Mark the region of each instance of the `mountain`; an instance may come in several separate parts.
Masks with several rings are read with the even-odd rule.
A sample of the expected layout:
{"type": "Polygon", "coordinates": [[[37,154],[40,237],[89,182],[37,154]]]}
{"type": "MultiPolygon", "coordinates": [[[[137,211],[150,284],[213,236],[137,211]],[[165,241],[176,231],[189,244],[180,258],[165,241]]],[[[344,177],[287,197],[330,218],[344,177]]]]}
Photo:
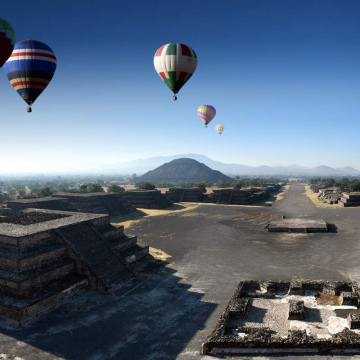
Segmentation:
{"type": "Polygon", "coordinates": [[[156,168],[135,179],[136,182],[141,181],[157,182],[160,181],[206,181],[215,183],[219,181],[233,181],[233,179],[216,170],[213,170],[204,164],[189,158],[181,158],[179,159],[175,159],[156,168]]]}
{"type": "Polygon", "coordinates": [[[316,167],[310,170],[309,173],[316,174],[333,175],[337,175],[339,174],[339,170],[323,165],[316,167]]]}
{"type": "Polygon", "coordinates": [[[249,170],[253,167],[244,165],[236,164],[227,164],[217,161],[211,159],[204,155],[194,154],[178,154],[180,155],[166,156],[162,156],[154,157],[146,159],[139,159],[113,165],[111,170],[131,174],[133,173],[142,174],[163,164],[171,161],[176,159],[185,158],[190,158],[202,163],[203,163],[211,168],[224,172],[230,173],[240,173],[249,170]]]}
{"type": "Polygon", "coordinates": [[[193,159],[204,164],[212,169],[220,171],[225,174],[232,176],[241,175],[281,175],[287,175],[296,176],[307,175],[311,176],[315,175],[324,176],[349,176],[360,175],[360,171],[349,166],[337,168],[332,168],[324,165],[313,168],[305,167],[294,164],[287,166],[266,166],[266,165],[255,167],[245,165],[229,163],[229,164],[214,160],[204,155],[194,154],[180,154],[178,155],[154,157],[146,159],[139,159],[117,164],[102,170],[103,171],[131,174],[135,173],[139,175],[143,174],[148,171],[153,169],[173,160],[181,158],[188,158],[193,159]]]}
{"type": "Polygon", "coordinates": [[[348,173],[355,174],[359,174],[360,172],[360,171],[352,167],[348,166],[344,167],[336,168],[337,170],[348,173]]]}

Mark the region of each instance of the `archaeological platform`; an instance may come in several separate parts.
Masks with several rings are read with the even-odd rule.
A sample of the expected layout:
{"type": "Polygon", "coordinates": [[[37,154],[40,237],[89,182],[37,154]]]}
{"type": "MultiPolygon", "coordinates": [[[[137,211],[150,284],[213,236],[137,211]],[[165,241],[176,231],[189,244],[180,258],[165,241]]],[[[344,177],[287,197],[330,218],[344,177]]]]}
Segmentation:
{"type": "Polygon", "coordinates": [[[360,353],[360,315],[359,302],[360,294],[358,284],[353,282],[301,281],[297,280],[289,281],[254,281],[248,280],[240,283],[215,328],[202,347],[202,354],[217,354],[304,353],[325,353],[330,354],[353,353],[360,353]]]}
{"type": "Polygon", "coordinates": [[[139,244],[136,236],[129,237],[125,235],[123,227],[115,227],[111,225],[109,216],[101,214],[89,214],[73,212],[37,209],[28,209],[9,216],[0,218],[0,320],[16,325],[34,317],[54,306],[62,299],[71,295],[81,288],[89,288],[106,293],[113,292],[133,277],[130,264],[140,259],[148,253],[148,246],[139,244]]]}

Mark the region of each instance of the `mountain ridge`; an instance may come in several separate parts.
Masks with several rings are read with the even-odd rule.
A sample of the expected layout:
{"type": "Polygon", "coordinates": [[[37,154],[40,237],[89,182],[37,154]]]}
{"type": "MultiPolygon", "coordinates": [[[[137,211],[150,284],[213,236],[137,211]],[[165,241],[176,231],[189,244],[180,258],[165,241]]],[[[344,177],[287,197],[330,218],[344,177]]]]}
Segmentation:
{"type": "Polygon", "coordinates": [[[301,166],[296,164],[292,164],[287,166],[269,166],[265,165],[252,167],[254,166],[231,163],[225,163],[214,160],[204,155],[191,153],[189,154],[182,154],[167,156],[158,156],[149,158],[133,160],[112,165],[110,171],[132,173],[143,174],[155,168],[173,160],[181,158],[190,158],[200,162],[215,170],[221,171],[225,174],[234,176],[239,175],[324,175],[345,176],[360,175],[360,170],[347,166],[335,168],[324,165],[321,165],[313,168],[301,166]]]}

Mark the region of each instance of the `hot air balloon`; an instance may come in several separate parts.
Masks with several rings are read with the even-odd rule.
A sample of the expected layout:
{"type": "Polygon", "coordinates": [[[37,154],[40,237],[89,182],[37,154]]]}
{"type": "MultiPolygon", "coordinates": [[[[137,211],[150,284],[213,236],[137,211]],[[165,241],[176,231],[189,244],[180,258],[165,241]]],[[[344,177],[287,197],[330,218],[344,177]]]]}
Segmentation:
{"type": "Polygon", "coordinates": [[[193,49],[186,45],[178,43],[170,43],[160,47],[156,52],[154,58],[154,65],[155,69],[159,75],[174,94],[173,100],[177,100],[177,94],[184,84],[188,81],[195,71],[197,66],[197,57],[193,49]]]}
{"type": "Polygon", "coordinates": [[[221,135],[225,128],[223,125],[219,124],[215,126],[215,129],[219,135],[221,135]]]}
{"type": "Polygon", "coordinates": [[[209,105],[202,105],[198,108],[197,113],[197,114],[204,123],[206,128],[209,123],[215,116],[216,114],[216,110],[213,106],[209,105]]]}
{"type": "Polygon", "coordinates": [[[15,35],[14,31],[10,25],[5,20],[1,19],[0,20],[0,66],[1,68],[10,56],[13,50],[15,43],[15,35]]]}
{"type": "Polygon", "coordinates": [[[5,72],[11,84],[18,93],[29,106],[27,111],[31,112],[31,106],[47,86],[51,80],[56,69],[56,57],[50,47],[41,42],[33,40],[25,40],[15,44],[14,50],[4,67],[5,72]]]}

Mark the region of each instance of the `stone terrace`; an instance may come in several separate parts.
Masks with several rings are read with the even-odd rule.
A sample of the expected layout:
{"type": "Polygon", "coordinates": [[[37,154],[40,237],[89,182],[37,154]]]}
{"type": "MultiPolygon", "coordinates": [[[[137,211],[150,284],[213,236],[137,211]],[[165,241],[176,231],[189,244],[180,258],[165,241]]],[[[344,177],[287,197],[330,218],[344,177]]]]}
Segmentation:
{"type": "Polygon", "coordinates": [[[148,253],[148,247],[137,243],[137,237],[127,237],[124,233],[124,227],[114,228],[109,221],[110,216],[69,212],[34,209],[28,209],[12,216],[1,219],[0,228],[0,319],[16,325],[41,313],[58,303],[59,300],[73,294],[80,288],[87,287],[104,292],[112,292],[122,285],[126,281],[132,278],[132,273],[129,267],[130,263],[141,258],[148,253]]]}
{"type": "Polygon", "coordinates": [[[78,193],[60,192],[52,195],[52,198],[66,198],[69,208],[74,209],[70,211],[75,211],[89,213],[99,213],[108,214],[111,216],[115,216],[120,215],[131,212],[136,209],[120,194],[99,192],[95,193],[78,193]]]}
{"type": "Polygon", "coordinates": [[[63,198],[55,198],[57,199],[47,197],[43,198],[36,198],[15,200],[7,202],[6,208],[2,209],[2,215],[7,216],[26,209],[29,208],[55,210],[76,211],[76,209],[71,208],[67,201],[67,199],[63,198]]]}
{"type": "Polygon", "coordinates": [[[197,188],[171,188],[166,192],[166,196],[170,198],[173,202],[199,202],[203,201],[204,197],[204,194],[197,188]]]}
{"type": "Polygon", "coordinates": [[[130,190],[126,192],[124,196],[133,206],[142,208],[155,209],[160,209],[170,207],[173,203],[169,198],[162,194],[160,190],[141,190],[135,189],[137,190],[130,190]]]}

